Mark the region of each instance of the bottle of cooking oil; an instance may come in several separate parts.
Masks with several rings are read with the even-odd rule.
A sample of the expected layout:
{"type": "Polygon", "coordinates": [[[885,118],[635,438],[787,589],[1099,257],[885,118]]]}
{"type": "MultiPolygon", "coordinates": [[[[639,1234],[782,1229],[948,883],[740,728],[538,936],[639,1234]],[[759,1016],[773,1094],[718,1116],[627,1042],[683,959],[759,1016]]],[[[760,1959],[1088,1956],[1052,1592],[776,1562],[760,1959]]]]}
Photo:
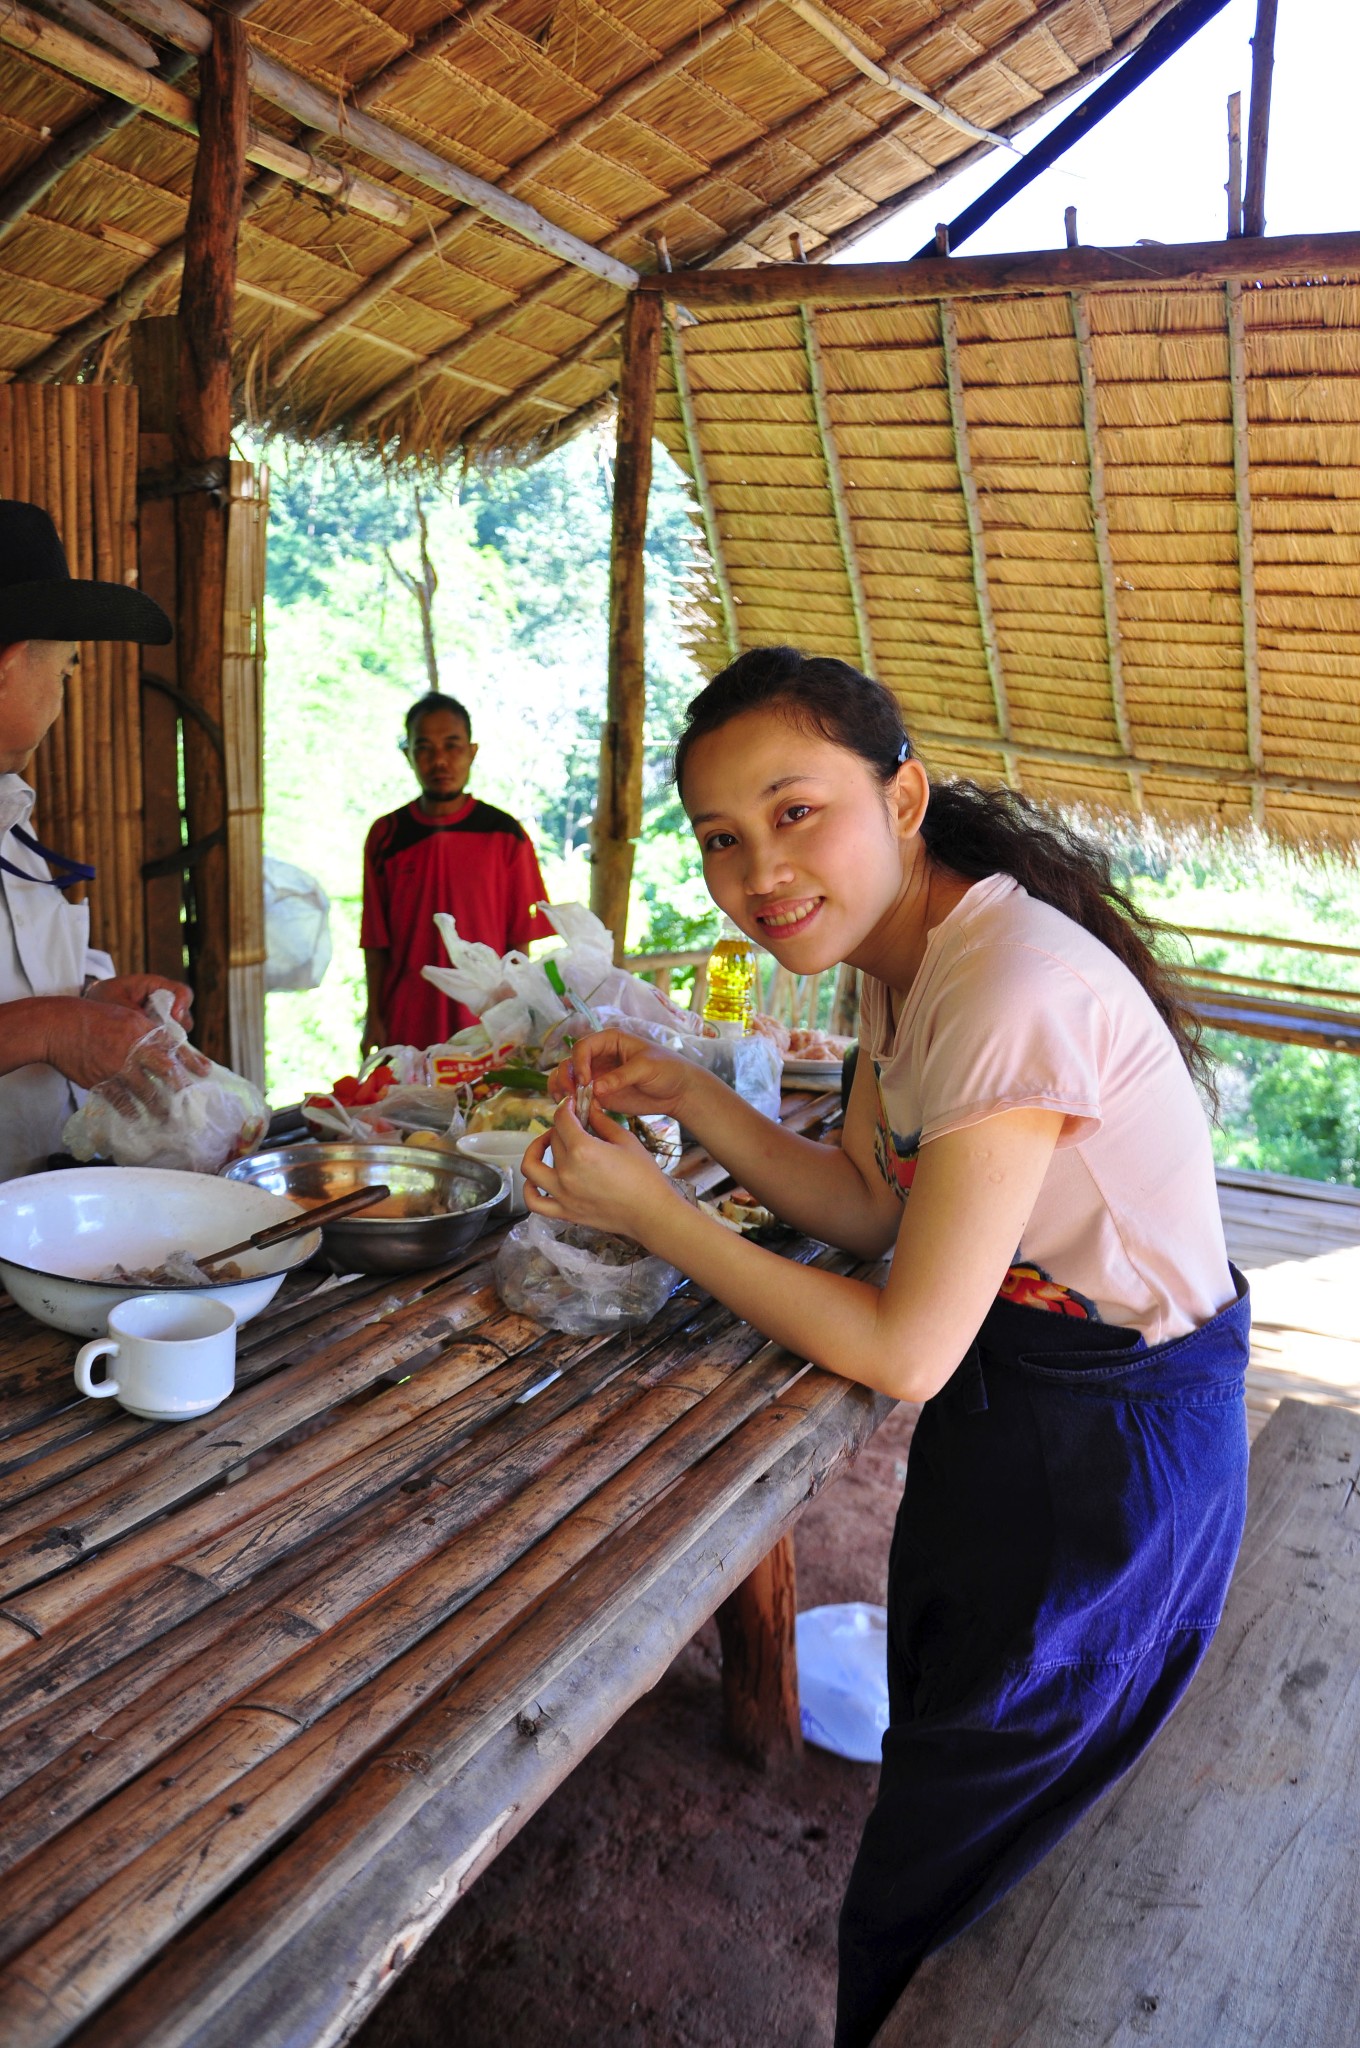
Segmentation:
{"type": "Polygon", "coordinates": [[[709,958],[707,992],[703,1015],[706,1020],[718,1024],[726,1034],[743,1034],[750,1030],[756,984],[756,956],[753,944],[731,919],[723,916],[719,938],[709,958]]]}

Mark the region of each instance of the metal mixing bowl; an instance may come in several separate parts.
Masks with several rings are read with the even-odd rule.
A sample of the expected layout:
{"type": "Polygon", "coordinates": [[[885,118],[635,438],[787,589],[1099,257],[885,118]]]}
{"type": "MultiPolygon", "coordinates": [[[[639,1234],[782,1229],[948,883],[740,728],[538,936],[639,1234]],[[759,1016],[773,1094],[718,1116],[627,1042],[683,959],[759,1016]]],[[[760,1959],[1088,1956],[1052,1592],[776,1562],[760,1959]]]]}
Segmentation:
{"type": "Polygon", "coordinates": [[[336,1197],[360,1186],[387,1183],[396,1203],[430,1204],[434,1213],[392,1216],[361,1213],[322,1227],[322,1247],[332,1263],[341,1271],[384,1274],[420,1270],[446,1261],[475,1240],[508,1193],[509,1177],[502,1169],[470,1158],[402,1145],[312,1142],[254,1154],[227,1167],[226,1178],[248,1182],[307,1206],[336,1197]]]}

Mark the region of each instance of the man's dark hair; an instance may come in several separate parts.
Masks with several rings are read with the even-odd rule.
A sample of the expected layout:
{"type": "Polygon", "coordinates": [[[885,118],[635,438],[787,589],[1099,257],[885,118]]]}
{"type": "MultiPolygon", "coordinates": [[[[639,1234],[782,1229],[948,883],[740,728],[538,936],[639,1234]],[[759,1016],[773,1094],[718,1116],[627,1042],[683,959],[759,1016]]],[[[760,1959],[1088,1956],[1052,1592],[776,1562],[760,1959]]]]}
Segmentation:
{"type": "Polygon", "coordinates": [[[463,703],[451,695],[441,692],[429,691],[410,706],[405,716],[405,734],[409,743],[417,722],[424,714],[440,711],[448,712],[463,719],[469,741],[473,735],[470,715],[463,703]]]}

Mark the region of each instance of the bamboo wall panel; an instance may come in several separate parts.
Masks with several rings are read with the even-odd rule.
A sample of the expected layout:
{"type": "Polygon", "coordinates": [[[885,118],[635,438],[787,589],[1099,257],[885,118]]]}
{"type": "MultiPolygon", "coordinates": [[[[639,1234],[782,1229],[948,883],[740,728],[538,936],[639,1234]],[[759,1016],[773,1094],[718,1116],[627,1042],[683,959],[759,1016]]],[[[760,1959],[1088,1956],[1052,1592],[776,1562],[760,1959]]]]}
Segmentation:
{"type": "MultiPolygon", "coordinates": [[[[951,298],[959,408],[972,473],[974,535],[954,442],[939,300],[865,300],[808,279],[826,373],[827,411],[854,524],[879,678],[893,688],[934,772],[1000,778],[1004,757],[975,582],[982,568],[1020,785],[1035,795],[1236,825],[1256,818],[1284,837],[1355,842],[1360,827],[1360,284],[1332,275],[1235,287],[1242,347],[1230,346],[1231,293],[1221,286],[1094,284],[1083,290],[1087,387],[1070,291],[1056,284],[951,298]],[[1085,757],[1062,764],[1027,752],[1026,744],[1085,757]],[[1233,359],[1240,365],[1234,435],[1233,359]]],[[[709,476],[743,646],[778,640],[854,660],[854,631],[824,464],[819,478],[803,341],[789,290],[726,304],[675,285],[694,321],[685,338],[697,434],[709,476]]],[[[683,469],[688,456],[664,365],[657,428],[683,469]]],[[[717,668],[726,653],[700,619],[693,644],[704,665],[717,668]]]]}
{"type": "MultiPolygon", "coordinates": [[[[36,829],[45,842],[97,868],[89,893],[92,944],[110,952],[120,972],[138,971],[144,964],[141,737],[138,649],[129,642],[81,643],[79,667],[68,688],[63,714],[36,752],[30,772],[37,792],[36,829]]],[[[137,392],[127,385],[44,385],[16,383],[0,386],[0,495],[37,503],[50,513],[63,540],[72,575],[132,584],[137,582],[136,506],[137,392]]]]}

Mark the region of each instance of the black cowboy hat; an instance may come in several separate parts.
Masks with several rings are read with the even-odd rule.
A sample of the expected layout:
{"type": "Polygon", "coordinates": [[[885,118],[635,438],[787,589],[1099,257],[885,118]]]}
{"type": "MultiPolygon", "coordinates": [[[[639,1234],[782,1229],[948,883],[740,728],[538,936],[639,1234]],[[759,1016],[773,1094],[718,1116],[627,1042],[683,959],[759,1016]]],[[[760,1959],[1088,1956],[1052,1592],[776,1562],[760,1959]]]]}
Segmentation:
{"type": "Polygon", "coordinates": [[[48,513],[34,504],[0,498],[0,646],[27,639],[81,641],[124,640],[161,645],[172,640],[172,624],[160,606],[142,592],[119,583],[72,578],[60,538],[48,513]]]}

